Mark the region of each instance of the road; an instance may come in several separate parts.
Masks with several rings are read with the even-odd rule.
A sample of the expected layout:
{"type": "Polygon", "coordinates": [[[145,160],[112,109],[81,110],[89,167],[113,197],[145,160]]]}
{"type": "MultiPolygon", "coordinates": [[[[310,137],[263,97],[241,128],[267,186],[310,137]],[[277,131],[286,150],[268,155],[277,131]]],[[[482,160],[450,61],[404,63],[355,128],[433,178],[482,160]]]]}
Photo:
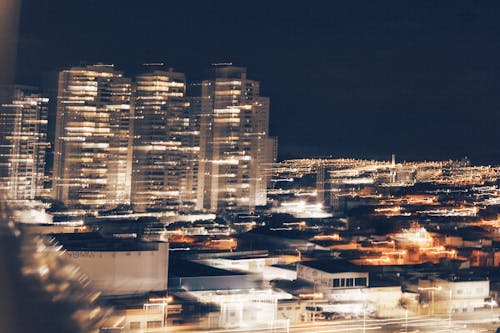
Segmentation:
{"type": "Polygon", "coordinates": [[[496,309],[492,311],[479,311],[471,313],[459,313],[453,314],[451,318],[447,315],[426,316],[410,316],[407,318],[376,319],[368,318],[365,320],[361,319],[322,321],[318,321],[314,323],[307,323],[293,324],[287,329],[283,327],[253,327],[233,329],[195,330],[191,327],[173,326],[169,331],[173,332],[222,333],[243,333],[248,332],[271,333],[279,333],[283,332],[292,333],[330,333],[343,332],[360,333],[365,332],[378,333],[466,333],[495,332],[496,328],[500,326],[499,311],[496,309]]]}

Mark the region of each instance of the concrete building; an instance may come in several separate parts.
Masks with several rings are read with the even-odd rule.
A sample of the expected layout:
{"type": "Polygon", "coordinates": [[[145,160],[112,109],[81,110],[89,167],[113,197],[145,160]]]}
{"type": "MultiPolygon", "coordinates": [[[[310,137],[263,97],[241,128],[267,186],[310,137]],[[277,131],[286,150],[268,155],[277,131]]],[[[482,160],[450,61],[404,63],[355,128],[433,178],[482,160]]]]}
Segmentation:
{"type": "Polygon", "coordinates": [[[259,274],[255,272],[247,273],[239,271],[230,271],[183,259],[175,259],[171,261],[169,287],[170,293],[185,299],[194,299],[198,304],[209,305],[211,312],[200,319],[199,324],[201,329],[228,328],[252,329],[287,328],[289,322],[276,320],[278,299],[291,295],[276,292],[267,287],[263,287],[259,274]]]}
{"type": "Polygon", "coordinates": [[[276,279],[287,280],[295,280],[297,277],[297,271],[285,265],[286,263],[284,259],[278,257],[243,255],[239,256],[235,255],[236,256],[229,256],[225,258],[210,258],[198,260],[198,261],[210,266],[227,270],[245,272],[253,274],[259,274],[260,278],[265,281],[271,281],[276,279]]]}
{"type": "Polygon", "coordinates": [[[184,74],[175,72],[171,69],[165,70],[162,64],[147,65],[148,70],[144,73],[137,76],[134,83],[132,109],[134,115],[133,134],[132,204],[137,211],[156,210],[169,210],[174,211],[187,210],[194,206],[197,171],[199,133],[197,127],[197,116],[192,116],[189,101],[186,97],[186,83],[184,74]]]}
{"type": "Polygon", "coordinates": [[[214,211],[221,210],[251,210],[256,206],[266,204],[268,178],[265,171],[267,165],[273,161],[275,141],[269,137],[269,99],[260,95],[260,87],[259,82],[247,79],[246,69],[228,64],[222,64],[213,66],[211,78],[202,82],[200,129],[200,158],[198,182],[197,208],[214,211]]]}
{"type": "Polygon", "coordinates": [[[54,235],[56,239],[65,249],[65,254],[69,261],[78,265],[84,274],[89,278],[92,287],[108,296],[137,295],[145,294],[152,291],[163,291],[167,290],[168,272],[168,243],[158,242],[143,242],[133,239],[104,238],[94,233],[75,233],[71,234],[60,234],[54,235]]]}
{"type": "Polygon", "coordinates": [[[321,311],[326,313],[349,314],[357,315],[370,314],[374,314],[380,317],[401,316],[405,310],[401,304],[407,300],[410,304],[415,297],[409,294],[405,295],[402,291],[401,285],[397,282],[391,281],[370,281],[370,274],[364,267],[355,265],[343,260],[318,260],[309,262],[303,262],[297,265],[297,275],[298,279],[306,280],[313,284],[313,294],[321,293],[323,299],[329,302],[321,304],[321,311]]]}
{"type": "Polygon", "coordinates": [[[303,262],[297,265],[297,278],[305,280],[315,284],[317,289],[326,292],[337,290],[353,288],[365,288],[369,286],[369,273],[358,266],[343,260],[315,260],[317,261],[303,262]]]}
{"type": "Polygon", "coordinates": [[[187,99],[189,103],[188,112],[184,119],[184,131],[183,140],[186,152],[186,157],[185,161],[186,165],[186,172],[185,189],[183,194],[181,194],[181,199],[185,204],[192,203],[194,208],[196,207],[198,186],[200,150],[200,125],[202,93],[202,84],[198,82],[188,84],[187,91],[187,99]]]}
{"type": "Polygon", "coordinates": [[[190,211],[194,208],[196,201],[196,192],[198,167],[199,149],[199,137],[198,120],[196,114],[196,110],[190,109],[190,104],[186,98],[170,98],[166,103],[164,107],[167,112],[167,128],[168,138],[170,145],[166,152],[167,168],[165,171],[165,184],[167,192],[173,196],[178,211],[190,211]]]}
{"type": "Polygon", "coordinates": [[[214,304],[218,307],[219,311],[210,313],[201,323],[201,327],[206,329],[223,328],[227,329],[234,328],[240,328],[248,331],[257,330],[268,330],[272,329],[273,332],[289,332],[289,320],[277,320],[277,306],[279,295],[270,290],[240,290],[238,291],[225,293],[212,291],[213,292],[194,293],[199,301],[203,303],[210,303],[214,304]]]}
{"type": "Polygon", "coordinates": [[[171,265],[169,281],[170,290],[203,291],[226,290],[248,290],[258,288],[259,284],[258,282],[259,278],[256,274],[247,274],[242,272],[230,271],[186,260],[172,260],[171,265]]]}
{"type": "Polygon", "coordinates": [[[160,303],[145,303],[142,308],[115,310],[114,314],[106,319],[100,329],[100,333],[143,333],[164,332],[165,330],[167,314],[167,305],[164,301],[160,303]]]}
{"type": "Polygon", "coordinates": [[[420,303],[420,312],[425,313],[440,313],[459,312],[469,312],[486,307],[491,307],[498,305],[490,299],[490,281],[486,279],[482,279],[477,277],[473,279],[469,278],[466,279],[458,277],[452,278],[419,279],[418,283],[418,287],[420,303]]]}
{"type": "Polygon", "coordinates": [[[92,207],[110,207],[130,202],[130,190],[131,156],[130,107],[131,82],[111,65],[103,65],[97,64],[84,67],[75,67],[59,72],[57,115],[54,154],[53,186],[52,190],[54,198],[68,205],[80,205],[92,207]]]}
{"type": "Polygon", "coordinates": [[[313,316],[316,312],[309,309],[313,308],[320,307],[323,302],[314,301],[310,300],[292,299],[282,300],[278,301],[277,314],[277,320],[288,320],[292,324],[300,323],[305,322],[309,322],[313,320],[313,316]]]}
{"type": "Polygon", "coordinates": [[[476,249],[472,250],[472,266],[481,266],[500,267],[500,252],[498,248],[494,247],[482,249],[476,249]]]}
{"type": "Polygon", "coordinates": [[[6,192],[9,199],[17,201],[22,200],[31,200],[40,195],[43,189],[44,179],[45,154],[48,147],[47,139],[47,107],[48,99],[43,97],[36,88],[27,86],[13,86],[9,88],[11,99],[9,103],[1,104],[0,109],[0,188],[6,192]]]}
{"type": "Polygon", "coordinates": [[[133,162],[132,185],[132,204],[137,211],[145,211],[149,209],[161,209],[167,206],[177,199],[178,193],[169,192],[166,183],[166,170],[168,169],[167,152],[171,147],[168,137],[167,111],[165,105],[170,98],[184,98],[186,86],[184,73],[163,70],[162,64],[147,67],[146,72],[137,76],[134,83],[132,109],[134,117],[133,128],[133,162]]]}

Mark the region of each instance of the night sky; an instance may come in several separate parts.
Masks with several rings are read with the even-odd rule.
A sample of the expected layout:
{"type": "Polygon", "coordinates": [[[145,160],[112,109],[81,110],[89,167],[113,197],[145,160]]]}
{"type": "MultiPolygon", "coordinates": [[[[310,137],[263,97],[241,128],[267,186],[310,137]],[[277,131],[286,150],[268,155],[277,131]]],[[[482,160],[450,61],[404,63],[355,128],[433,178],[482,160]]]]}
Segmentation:
{"type": "Polygon", "coordinates": [[[161,61],[187,74],[188,81],[200,79],[211,62],[228,61],[247,67],[249,76],[260,81],[263,93],[271,98],[271,134],[279,137],[280,158],[321,155],[382,158],[388,160],[393,151],[402,159],[442,159],[469,156],[473,162],[500,163],[500,1],[372,1],[242,1],[54,0],[24,0],[21,18],[18,75],[18,83],[40,84],[43,72],[81,63],[81,61],[113,63],[130,75],[142,62],[161,61]]]}

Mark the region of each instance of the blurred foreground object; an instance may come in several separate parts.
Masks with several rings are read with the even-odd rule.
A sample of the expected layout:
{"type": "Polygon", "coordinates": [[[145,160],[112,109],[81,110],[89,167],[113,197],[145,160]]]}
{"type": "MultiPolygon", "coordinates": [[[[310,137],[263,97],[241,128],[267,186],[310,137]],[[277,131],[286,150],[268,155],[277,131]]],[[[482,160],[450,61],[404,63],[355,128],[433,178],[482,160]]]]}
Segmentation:
{"type": "Polygon", "coordinates": [[[0,3],[0,49],[2,50],[0,53],[0,104],[4,102],[6,98],[3,87],[10,85],[14,79],[16,64],[16,55],[18,34],[19,14],[21,5],[21,1],[17,0],[2,0],[0,3]]]}
{"type": "Polygon", "coordinates": [[[88,279],[82,274],[77,266],[68,263],[60,250],[60,246],[49,239],[25,234],[20,232],[13,219],[14,213],[6,204],[5,195],[1,195],[0,200],[0,261],[2,265],[0,272],[0,294],[4,297],[0,298],[0,332],[18,333],[31,332],[98,332],[99,322],[112,312],[95,304],[99,294],[90,288],[88,279]]]}

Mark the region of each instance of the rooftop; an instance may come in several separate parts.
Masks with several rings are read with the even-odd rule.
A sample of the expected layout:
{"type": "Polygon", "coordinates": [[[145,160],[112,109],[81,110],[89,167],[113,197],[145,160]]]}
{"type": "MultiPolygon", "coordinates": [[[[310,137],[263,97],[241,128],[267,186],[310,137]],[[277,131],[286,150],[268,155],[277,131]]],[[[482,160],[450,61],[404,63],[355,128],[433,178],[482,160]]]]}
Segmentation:
{"type": "Polygon", "coordinates": [[[120,251],[124,252],[139,251],[154,251],[158,249],[158,244],[151,242],[143,242],[136,239],[108,238],[104,238],[100,233],[94,232],[87,233],[74,233],[52,234],[51,235],[57,243],[61,244],[66,251],[103,251],[101,252],[109,251],[120,251]]]}
{"type": "Polygon", "coordinates": [[[238,272],[225,270],[202,264],[191,261],[179,259],[171,259],[169,265],[169,273],[170,277],[213,277],[222,276],[247,275],[244,273],[238,272]]]}
{"type": "Polygon", "coordinates": [[[367,272],[366,267],[356,265],[346,260],[340,259],[321,259],[323,260],[306,261],[299,263],[302,265],[329,273],[355,272],[367,272]]]}

